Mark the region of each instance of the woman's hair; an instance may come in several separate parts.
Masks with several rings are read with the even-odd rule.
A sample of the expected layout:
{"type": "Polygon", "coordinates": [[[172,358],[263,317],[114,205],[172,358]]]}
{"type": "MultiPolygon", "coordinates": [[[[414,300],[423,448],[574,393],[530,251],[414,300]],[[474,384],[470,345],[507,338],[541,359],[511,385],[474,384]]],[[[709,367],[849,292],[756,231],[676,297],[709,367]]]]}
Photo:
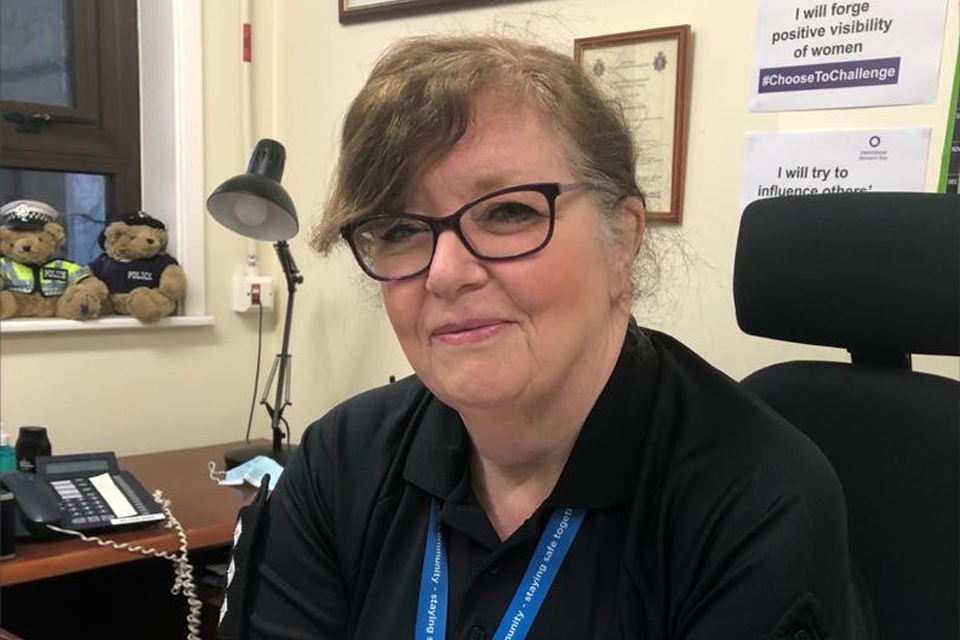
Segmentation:
{"type": "MultiPolygon", "coordinates": [[[[403,202],[409,187],[418,174],[444,157],[464,134],[470,121],[472,99],[482,89],[492,87],[516,89],[518,97],[539,109],[557,133],[559,145],[577,180],[594,185],[606,217],[616,216],[625,197],[644,198],[635,178],[636,157],[633,139],[618,102],[609,99],[572,58],[545,47],[493,35],[410,38],[398,41],[381,57],[349,109],[343,126],[341,151],[333,189],[322,218],[313,231],[311,245],[320,252],[328,252],[338,240],[341,225],[403,202]]],[[[608,230],[616,233],[616,224],[607,224],[608,230]]]]}

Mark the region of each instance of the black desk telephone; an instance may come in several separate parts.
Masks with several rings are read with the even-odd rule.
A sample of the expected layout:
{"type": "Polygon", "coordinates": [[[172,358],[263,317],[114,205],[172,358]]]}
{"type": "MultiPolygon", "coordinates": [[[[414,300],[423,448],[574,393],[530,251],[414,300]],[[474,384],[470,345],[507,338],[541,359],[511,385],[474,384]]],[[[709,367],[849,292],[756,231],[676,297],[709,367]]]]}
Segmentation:
{"type": "Polygon", "coordinates": [[[162,509],[131,473],[119,470],[115,454],[108,452],[91,454],[36,457],[36,473],[7,473],[2,476],[2,482],[14,495],[21,522],[26,528],[17,535],[45,535],[51,533],[46,524],[81,532],[107,530],[123,526],[165,520],[162,509]]]}
{"type": "Polygon", "coordinates": [[[13,494],[18,507],[19,526],[27,526],[19,535],[47,536],[58,532],[77,536],[86,541],[124,551],[167,559],[173,563],[175,573],[174,592],[186,598],[189,611],[187,615],[188,638],[199,640],[202,602],[196,595],[192,568],[188,556],[187,537],[183,527],[170,510],[170,501],[157,494],[164,504],[160,505],[129,472],[119,470],[115,455],[111,452],[92,454],[36,457],[36,473],[5,473],[0,480],[13,494]],[[128,542],[120,543],[94,536],[93,531],[112,530],[124,526],[166,520],[168,515],[167,527],[174,529],[179,539],[179,550],[175,552],[146,549],[128,542]]]}

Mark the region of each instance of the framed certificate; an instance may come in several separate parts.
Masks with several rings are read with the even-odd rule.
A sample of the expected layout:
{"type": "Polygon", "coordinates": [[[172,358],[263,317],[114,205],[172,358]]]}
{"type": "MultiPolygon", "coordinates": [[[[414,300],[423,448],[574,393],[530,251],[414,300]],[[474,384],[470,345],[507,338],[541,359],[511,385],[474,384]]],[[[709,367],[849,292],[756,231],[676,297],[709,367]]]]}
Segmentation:
{"type": "Polygon", "coordinates": [[[383,17],[390,17],[421,12],[432,7],[439,7],[466,6],[492,2],[492,0],[337,0],[339,4],[339,23],[348,23],[373,20],[383,17]]]}
{"type": "Polygon", "coordinates": [[[683,184],[685,160],[686,109],[689,24],[648,30],[577,39],[574,45],[574,58],[583,69],[593,76],[610,96],[620,101],[638,149],[637,180],[645,195],[649,219],[680,223],[682,219],[683,184]]]}

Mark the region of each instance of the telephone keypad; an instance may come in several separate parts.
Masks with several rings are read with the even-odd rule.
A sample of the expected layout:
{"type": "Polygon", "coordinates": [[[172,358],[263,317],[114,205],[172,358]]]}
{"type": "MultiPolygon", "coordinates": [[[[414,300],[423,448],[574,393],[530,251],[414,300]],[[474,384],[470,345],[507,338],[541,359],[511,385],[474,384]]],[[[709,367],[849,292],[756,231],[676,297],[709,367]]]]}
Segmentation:
{"type": "Polygon", "coordinates": [[[55,480],[50,483],[61,497],[61,508],[67,515],[71,523],[80,524],[107,522],[113,517],[113,513],[87,478],[76,478],[68,480],[55,480]]]}

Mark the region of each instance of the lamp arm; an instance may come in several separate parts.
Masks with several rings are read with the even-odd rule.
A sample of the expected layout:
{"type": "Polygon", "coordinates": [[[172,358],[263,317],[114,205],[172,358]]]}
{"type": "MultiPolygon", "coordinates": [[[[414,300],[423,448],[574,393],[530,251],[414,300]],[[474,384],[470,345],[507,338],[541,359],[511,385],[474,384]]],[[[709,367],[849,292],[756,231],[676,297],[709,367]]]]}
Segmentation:
{"type": "Polygon", "coordinates": [[[303,283],[303,278],[297,267],[292,254],[286,241],[279,241],[274,244],[275,250],[282,267],[287,283],[288,292],[292,294],[295,290],[297,285],[303,283]]]}
{"type": "Polygon", "coordinates": [[[287,383],[289,360],[289,342],[293,312],[294,300],[297,285],[304,281],[295,263],[286,241],[278,241],[274,246],[286,279],[288,292],[281,351],[279,355],[279,367],[275,401],[271,424],[273,440],[272,444],[273,452],[278,455],[281,451],[284,434],[279,426],[285,406],[289,403],[289,397],[283,398],[287,383]]]}

